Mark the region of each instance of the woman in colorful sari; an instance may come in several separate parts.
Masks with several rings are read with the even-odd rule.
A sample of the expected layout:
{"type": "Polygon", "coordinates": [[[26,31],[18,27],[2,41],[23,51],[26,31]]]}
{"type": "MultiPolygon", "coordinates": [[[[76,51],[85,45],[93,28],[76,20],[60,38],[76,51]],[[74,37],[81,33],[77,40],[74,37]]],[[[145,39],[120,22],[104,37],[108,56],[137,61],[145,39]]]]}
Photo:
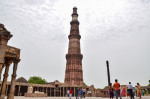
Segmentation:
{"type": "Polygon", "coordinates": [[[110,99],[112,98],[113,99],[114,95],[113,90],[114,92],[113,86],[112,88],[112,83],[110,83],[109,89],[110,99]]]}
{"type": "Polygon", "coordinates": [[[137,83],[137,93],[141,99],[141,88],[139,83],[137,83]]]}
{"type": "Polygon", "coordinates": [[[125,98],[126,96],[126,88],[123,88],[123,94],[125,98]]]}
{"type": "Polygon", "coordinates": [[[124,91],[122,86],[120,93],[121,97],[124,97],[124,91]]]}

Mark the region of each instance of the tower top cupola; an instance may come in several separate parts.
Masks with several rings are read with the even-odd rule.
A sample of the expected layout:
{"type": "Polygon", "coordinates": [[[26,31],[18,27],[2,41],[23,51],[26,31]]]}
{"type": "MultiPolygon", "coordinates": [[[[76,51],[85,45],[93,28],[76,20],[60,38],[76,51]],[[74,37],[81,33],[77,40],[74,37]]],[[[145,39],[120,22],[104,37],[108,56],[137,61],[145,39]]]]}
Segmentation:
{"type": "Polygon", "coordinates": [[[79,17],[78,16],[77,11],[77,7],[74,7],[73,10],[72,17],[75,16],[79,17]]]}
{"type": "Polygon", "coordinates": [[[75,6],[73,9],[72,17],[72,21],[70,22],[71,26],[72,24],[76,24],[79,25],[78,19],[77,8],[75,6]]]}

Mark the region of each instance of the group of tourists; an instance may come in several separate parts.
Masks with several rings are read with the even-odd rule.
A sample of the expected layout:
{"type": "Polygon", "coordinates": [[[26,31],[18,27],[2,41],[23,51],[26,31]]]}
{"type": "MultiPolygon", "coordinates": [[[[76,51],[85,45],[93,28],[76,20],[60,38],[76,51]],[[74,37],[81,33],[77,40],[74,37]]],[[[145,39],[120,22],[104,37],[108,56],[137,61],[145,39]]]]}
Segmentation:
{"type": "MultiPolygon", "coordinates": [[[[79,99],[80,96],[80,99],[85,98],[86,93],[86,89],[84,88],[79,88],[81,89],[76,88],[75,91],[75,93],[76,99],[79,99]]],[[[67,96],[68,94],[69,99],[71,99],[73,92],[73,90],[71,89],[67,91],[67,96]]]]}
{"type": "Polygon", "coordinates": [[[111,82],[109,88],[110,99],[112,98],[113,99],[114,95],[116,98],[117,99],[118,99],[119,96],[120,98],[121,99],[123,98],[120,97],[125,97],[127,95],[128,97],[129,95],[131,99],[135,99],[134,98],[135,93],[137,97],[138,95],[140,99],[141,97],[141,88],[139,83],[137,83],[137,87],[136,85],[134,91],[131,83],[130,81],[129,84],[125,87],[127,88],[123,87],[121,89],[120,82],[119,84],[117,79],[116,78],[114,85],[113,83],[113,86],[111,82]]]}

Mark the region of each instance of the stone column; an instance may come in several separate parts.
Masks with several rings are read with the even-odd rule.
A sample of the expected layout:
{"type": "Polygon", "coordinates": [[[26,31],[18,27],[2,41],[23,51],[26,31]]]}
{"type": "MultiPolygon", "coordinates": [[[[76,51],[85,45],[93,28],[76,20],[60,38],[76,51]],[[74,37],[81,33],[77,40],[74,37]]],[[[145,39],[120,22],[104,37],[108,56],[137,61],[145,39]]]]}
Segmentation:
{"type": "Polygon", "coordinates": [[[8,85],[7,83],[5,93],[7,96],[8,92],[7,94],[8,89],[8,85]]]}
{"type": "MultiPolygon", "coordinates": [[[[0,83],[1,83],[1,85],[0,85],[0,91],[1,91],[2,82],[1,82],[1,73],[2,73],[2,69],[3,69],[4,65],[3,63],[0,63],[0,83]]],[[[1,93],[1,92],[0,93],[1,93]]]]}
{"type": "Polygon", "coordinates": [[[47,94],[48,87],[46,87],[46,92],[47,94]]]}
{"type": "Polygon", "coordinates": [[[54,98],[55,96],[55,86],[54,88],[54,98]]]}
{"type": "MultiPolygon", "coordinates": [[[[5,57],[6,51],[5,53],[7,46],[7,44],[9,40],[12,36],[12,34],[8,31],[7,30],[4,26],[4,25],[0,23],[0,82],[1,80],[1,75],[2,69],[5,61],[5,57]]],[[[0,93],[1,93],[1,92],[0,91],[0,93]]]]}
{"type": "Polygon", "coordinates": [[[39,91],[39,86],[37,86],[37,90],[35,91],[39,91]]]}
{"type": "Polygon", "coordinates": [[[75,95],[75,86],[74,88],[74,97],[75,95]]]}
{"type": "Polygon", "coordinates": [[[51,95],[51,87],[50,89],[50,97],[51,95]]]}
{"type": "Polygon", "coordinates": [[[46,91],[44,90],[44,88],[45,90],[44,86],[42,89],[42,92],[46,91]]]}
{"type": "Polygon", "coordinates": [[[61,86],[60,88],[60,97],[61,95],[61,86]]]}
{"type": "Polygon", "coordinates": [[[5,93],[7,81],[9,69],[9,67],[12,62],[13,61],[8,60],[7,62],[6,60],[6,66],[3,80],[1,89],[0,98],[0,99],[4,99],[5,95],[5,93]]]}
{"type": "Polygon", "coordinates": [[[63,98],[64,96],[64,91],[65,91],[63,86],[63,98]]]}
{"type": "MultiPolygon", "coordinates": [[[[6,45],[1,44],[1,41],[0,42],[0,81],[1,83],[1,78],[2,68],[3,70],[5,59],[4,61],[5,55],[6,45]]],[[[1,36],[0,39],[1,40],[1,36]]]]}
{"type": "Polygon", "coordinates": [[[37,87],[35,86],[33,86],[34,89],[33,94],[37,89],[37,87]]]}
{"type": "Polygon", "coordinates": [[[14,61],[13,72],[11,80],[11,84],[9,93],[7,99],[14,99],[14,92],[15,86],[16,74],[18,63],[20,60],[16,60],[14,61]]]}
{"type": "Polygon", "coordinates": [[[21,86],[19,84],[18,92],[18,96],[20,96],[20,90],[21,86]]]}
{"type": "Polygon", "coordinates": [[[106,61],[107,70],[108,80],[108,86],[110,86],[110,76],[109,65],[109,61],[106,61]]]}
{"type": "Polygon", "coordinates": [[[1,75],[4,64],[2,63],[0,63],[0,83],[1,81],[1,75]]]}

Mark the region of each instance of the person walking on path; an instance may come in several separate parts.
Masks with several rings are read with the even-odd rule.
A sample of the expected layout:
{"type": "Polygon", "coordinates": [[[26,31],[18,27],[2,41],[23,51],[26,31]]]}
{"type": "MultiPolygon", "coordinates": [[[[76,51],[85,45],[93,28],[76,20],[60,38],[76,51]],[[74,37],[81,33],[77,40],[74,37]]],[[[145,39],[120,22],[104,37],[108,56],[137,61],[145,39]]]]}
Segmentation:
{"type": "Polygon", "coordinates": [[[79,90],[80,98],[81,99],[82,99],[83,95],[83,90],[81,89],[79,90]]]}
{"type": "Polygon", "coordinates": [[[67,95],[69,98],[69,90],[67,90],[67,95]]]}
{"type": "Polygon", "coordinates": [[[122,86],[120,89],[120,96],[123,97],[124,97],[124,91],[122,86]]]}
{"type": "Polygon", "coordinates": [[[142,90],[142,96],[144,96],[145,92],[146,91],[142,90]]]}
{"type": "Polygon", "coordinates": [[[85,98],[86,89],[85,88],[81,89],[83,90],[83,98],[85,98]]]}
{"type": "Polygon", "coordinates": [[[79,99],[79,91],[77,87],[76,90],[76,99],[79,99]]]}
{"type": "Polygon", "coordinates": [[[113,90],[114,92],[113,86],[112,88],[112,83],[110,83],[109,88],[110,99],[112,98],[113,99],[114,95],[113,90]]]}
{"type": "Polygon", "coordinates": [[[137,98],[137,86],[135,86],[134,91],[136,93],[134,93],[137,98]]]}
{"type": "Polygon", "coordinates": [[[137,83],[137,93],[141,99],[141,88],[139,83],[137,83]]]}
{"type": "Polygon", "coordinates": [[[135,99],[134,98],[132,87],[131,82],[129,82],[129,85],[128,83],[127,88],[129,92],[131,99],[135,99]]]}
{"type": "Polygon", "coordinates": [[[119,84],[117,79],[115,79],[115,84],[114,82],[113,86],[115,89],[116,95],[116,99],[118,99],[119,96],[120,98],[121,99],[122,99],[120,95],[120,82],[119,84]]]}

